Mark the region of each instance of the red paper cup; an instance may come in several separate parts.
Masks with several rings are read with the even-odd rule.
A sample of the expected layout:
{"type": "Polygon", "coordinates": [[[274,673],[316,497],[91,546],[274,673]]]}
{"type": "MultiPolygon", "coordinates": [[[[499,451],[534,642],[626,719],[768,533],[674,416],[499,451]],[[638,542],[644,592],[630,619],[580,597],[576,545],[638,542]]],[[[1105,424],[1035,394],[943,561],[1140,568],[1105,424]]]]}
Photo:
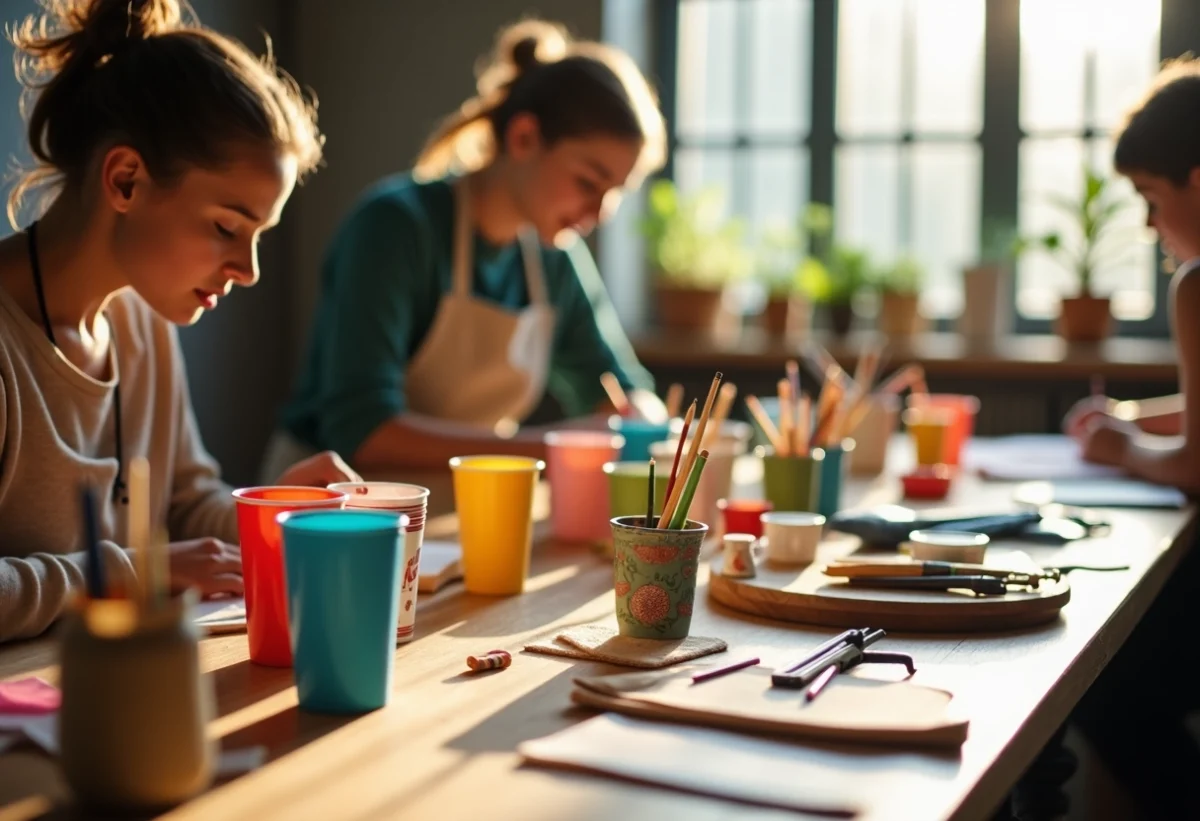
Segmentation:
{"type": "Polygon", "coordinates": [[[285,579],[282,556],[282,531],[276,519],[279,514],[289,511],[344,507],[346,493],[322,488],[275,486],[240,489],[232,493],[236,499],[239,537],[241,543],[250,661],[266,666],[289,667],[293,664],[289,637],[285,579]]]}
{"type": "Polygon", "coordinates": [[[757,538],[762,538],[764,532],[761,520],[761,514],[772,511],[773,507],[772,502],[765,500],[739,500],[721,499],[716,503],[723,516],[724,534],[736,533],[749,534],[757,538]]]}

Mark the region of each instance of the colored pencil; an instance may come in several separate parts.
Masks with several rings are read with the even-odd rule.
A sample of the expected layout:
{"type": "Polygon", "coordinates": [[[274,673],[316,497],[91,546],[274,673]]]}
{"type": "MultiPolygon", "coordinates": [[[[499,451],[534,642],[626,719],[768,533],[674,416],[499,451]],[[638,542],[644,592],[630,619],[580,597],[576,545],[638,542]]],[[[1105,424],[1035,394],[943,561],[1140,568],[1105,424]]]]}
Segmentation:
{"type": "Polygon", "coordinates": [[[810,702],[816,698],[826,687],[840,671],[839,665],[835,662],[830,664],[813,682],[809,687],[805,695],[806,701],[810,702]]]}
{"type": "Polygon", "coordinates": [[[625,392],[616,376],[610,372],[604,372],[600,378],[601,384],[619,416],[628,417],[633,409],[625,392]]]}
{"type": "Polygon", "coordinates": [[[667,484],[664,502],[669,499],[674,489],[677,480],[681,457],[688,440],[688,434],[695,415],[697,401],[693,400],[684,418],[667,484]]]}
{"type": "Polygon", "coordinates": [[[692,683],[697,684],[712,680],[743,669],[759,664],[761,659],[754,657],[702,672],[697,674],[692,677],[692,683]]]}
{"type": "Polygon", "coordinates": [[[773,450],[777,452],[781,449],[780,440],[781,435],[777,427],[765,410],[758,398],[753,395],[748,395],[745,400],[746,405],[750,413],[770,443],[773,450]]]}
{"type": "Polygon", "coordinates": [[[721,386],[710,423],[711,429],[707,432],[705,446],[710,448],[718,441],[737,395],[737,386],[732,383],[726,383],[721,386]]]}
{"type": "Polygon", "coordinates": [[[140,599],[143,607],[151,600],[151,583],[150,546],[151,522],[149,496],[149,464],[147,458],[139,456],[131,460],[129,472],[129,502],[127,512],[127,536],[128,546],[133,550],[137,577],[141,593],[140,599]]]}
{"type": "MultiPolygon", "coordinates": [[[[703,440],[721,382],[723,375],[719,370],[714,376],[694,435],[682,468],[685,479],[690,476],[703,440]]],[[[671,496],[667,500],[660,516],[660,525],[664,522],[672,522],[685,482],[677,480],[671,496]]]]}
{"type": "Polygon", "coordinates": [[[684,397],[684,389],[682,384],[674,383],[669,387],[665,404],[669,419],[678,418],[684,397]]]}
{"type": "Polygon", "coordinates": [[[669,527],[676,530],[683,529],[687,522],[691,504],[710,453],[705,449],[700,451],[689,474],[677,507],[673,512],[669,527]]]}
{"type": "Polygon", "coordinates": [[[654,506],[655,494],[655,460],[651,458],[648,464],[648,482],[647,505],[647,512],[644,521],[643,526],[647,528],[655,528],[654,506]]]}
{"type": "Polygon", "coordinates": [[[102,599],[107,597],[106,575],[101,553],[95,493],[90,484],[84,483],[80,490],[80,501],[86,553],[86,579],[88,594],[92,599],[102,599]]]}

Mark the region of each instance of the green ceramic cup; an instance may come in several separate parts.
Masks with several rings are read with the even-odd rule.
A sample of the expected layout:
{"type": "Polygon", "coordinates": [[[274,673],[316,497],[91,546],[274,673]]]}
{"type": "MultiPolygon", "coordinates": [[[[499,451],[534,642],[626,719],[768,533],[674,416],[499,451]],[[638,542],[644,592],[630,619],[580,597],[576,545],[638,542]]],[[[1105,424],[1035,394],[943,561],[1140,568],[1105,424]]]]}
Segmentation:
{"type": "Polygon", "coordinates": [[[821,448],[813,448],[806,457],[779,457],[770,448],[758,447],[755,452],[763,462],[763,484],[764,498],[772,503],[774,511],[785,512],[818,512],[821,488],[821,477],[825,454],[821,448]]]}
{"type": "MultiPolygon", "coordinates": [[[[647,503],[648,462],[611,462],[604,465],[603,469],[609,480],[609,496],[610,518],[637,516],[641,519],[645,518],[647,503]]],[[[656,467],[655,496],[655,517],[661,512],[665,501],[666,489],[669,478],[669,465],[656,467]]]]}
{"type": "Polygon", "coordinates": [[[708,530],[708,525],[689,520],[681,530],[653,529],[642,528],[643,515],[613,518],[615,607],[619,634],[627,637],[666,640],[682,639],[688,637],[692,617],[700,549],[708,530]]]}

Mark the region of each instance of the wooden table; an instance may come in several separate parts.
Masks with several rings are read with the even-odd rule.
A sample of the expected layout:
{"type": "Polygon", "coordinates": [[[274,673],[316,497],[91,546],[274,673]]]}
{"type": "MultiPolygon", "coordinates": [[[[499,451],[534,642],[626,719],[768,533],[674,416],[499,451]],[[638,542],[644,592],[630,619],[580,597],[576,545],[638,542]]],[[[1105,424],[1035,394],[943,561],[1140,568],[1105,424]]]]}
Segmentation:
{"type": "MultiPolygon", "coordinates": [[[[523,740],[541,737],[587,716],[568,707],[572,676],[617,671],[605,666],[519,652],[527,640],[612,615],[611,564],[595,551],[542,540],[536,549],[528,592],[516,598],[494,599],[467,595],[456,585],[420,602],[416,641],[398,650],[393,704],[385,710],[353,718],[310,715],[298,711],[290,672],[249,665],[245,636],[213,637],[202,642],[203,665],[214,675],[220,715],[211,728],[226,750],[264,744],[271,760],[266,767],[215,789],[168,816],[180,819],[520,818],[528,819],[687,818],[692,821],[738,818],[795,818],[799,816],[596,777],[522,767],[514,748],[523,740]],[[511,669],[477,679],[464,675],[466,655],[500,647],[515,653],[511,669]]],[[[958,756],[837,748],[854,756],[869,820],[984,819],[1001,801],[1141,617],[1191,542],[1192,512],[1114,511],[1112,536],[1057,550],[1029,550],[1043,560],[1130,564],[1128,573],[1072,574],[1073,597],[1057,624],[1026,632],[992,635],[892,635],[888,648],[914,654],[919,666],[948,665],[963,681],[955,693],[971,718],[970,737],[958,756]]],[[[753,650],[769,663],[818,643],[834,631],[799,628],[741,616],[711,603],[700,588],[693,631],[727,639],[734,654],[753,650]]],[[[32,751],[0,756],[0,805],[38,794],[60,803],[67,793],[52,761],[32,751]]],[[[37,674],[55,680],[53,642],[40,640],[0,648],[0,678],[37,674]]],[[[1012,487],[964,480],[956,487],[956,501],[990,507],[1007,505],[1012,487]]],[[[889,501],[893,482],[882,479],[854,487],[853,496],[863,503],[889,501]]],[[[432,535],[452,533],[452,517],[430,519],[432,535]]],[[[438,502],[451,498],[445,487],[434,489],[438,502]]]]}

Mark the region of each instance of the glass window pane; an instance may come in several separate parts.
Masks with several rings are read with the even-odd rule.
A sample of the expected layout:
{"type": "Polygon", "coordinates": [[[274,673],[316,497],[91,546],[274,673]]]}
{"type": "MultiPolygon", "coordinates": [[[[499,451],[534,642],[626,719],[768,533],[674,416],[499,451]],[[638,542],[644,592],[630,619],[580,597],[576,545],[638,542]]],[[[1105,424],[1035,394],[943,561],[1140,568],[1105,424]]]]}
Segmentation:
{"type": "Polygon", "coordinates": [[[746,6],[750,17],[750,72],[748,129],[752,132],[806,133],[809,127],[811,58],[811,0],[753,0],[746,6]]]}
{"type": "Polygon", "coordinates": [[[1095,15],[1095,105],[1093,111],[1093,125],[1108,129],[1117,126],[1127,109],[1141,97],[1159,67],[1161,8],[1158,0],[1107,0],[1105,13],[1095,15]]]}
{"type": "Polygon", "coordinates": [[[736,0],[686,0],[680,3],[678,45],[678,134],[683,135],[731,135],[735,126],[735,21],[737,6],[736,0]]]}
{"type": "Polygon", "coordinates": [[[1112,197],[1128,204],[1114,219],[1107,239],[1102,246],[1102,261],[1095,274],[1095,288],[1099,296],[1111,295],[1113,315],[1122,320],[1145,320],[1154,313],[1156,298],[1155,278],[1157,269],[1156,246],[1154,233],[1145,227],[1146,209],[1144,202],[1127,179],[1115,174],[1112,169],[1113,140],[1105,138],[1091,140],[1090,153],[1093,166],[1101,173],[1111,176],[1112,197]]]}
{"type": "Polygon", "coordinates": [[[1097,0],[1039,0],[1020,4],[1020,113],[1022,126],[1028,130],[1081,129],[1085,124],[1085,73],[1087,36],[1085,27],[1090,16],[1100,14],[1095,8],[1097,0]]]}
{"type": "Polygon", "coordinates": [[[894,259],[901,246],[898,208],[900,200],[900,147],[896,145],[849,145],[838,148],[835,158],[835,228],[838,239],[865,249],[878,262],[894,259]]]}
{"type": "MultiPolygon", "coordinates": [[[[1019,229],[1023,236],[1039,236],[1055,230],[1062,231],[1065,241],[1074,241],[1075,231],[1071,218],[1046,202],[1046,195],[1056,195],[1074,199],[1079,197],[1083,181],[1084,146],[1082,140],[1075,138],[1025,139],[1020,148],[1019,188],[1020,192],[1019,229]]],[[[1077,287],[1075,275],[1047,252],[1031,249],[1019,258],[1017,269],[1017,307],[1023,316],[1047,319],[1057,316],[1060,297],[1075,291],[1077,287]]]]}
{"type": "Polygon", "coordinates": [[[751,230],[755,236],[761,236],[763,231],[769,229],[794,229],[798,224],[801,208],[808,196],[808,151],[789,148],[765,148],[749,151],[748,164],[750,179],[750,206],[748,216],[751,230]]]}
{"type": "Polygon", "coordinates": [[[985,6],[983,0],[916,0],[912,7],[914,39],[909,51],[914,70],[913,129],[917,131],[972,134],[978,133],[982,125],[982,102],[985,6]]]}
{"type": "Polygon", "coordinates": [[[722,149],[679,148],[676,152],[675,165],[675,179],[680,190],[685,195],[694,194],[704,188],[716,186],[724,195],[723,211],[726,216],[731,213],[734,173],[734,155],[731,149],[722,149]]]}
{"type": "Polygon", "coordinates": [[[902,49],[905,3],[894,0],[841,0],[838,6],[837,106],[837,129],[841,134],[898,133],[904,129],[902,106],[902,49]]]}
{"type": "Polygon", "coordinates": [[[927,315],[937,317],[956,315],[961,308],[962,297],[961,270],[978,256],[981,171],[981,150],[974,142],[959,144],[915,144],[911,156],[912,204],[910,213],[912,254],[925,266],[926,278],[922,294],[922,308],[927,315]]]}

